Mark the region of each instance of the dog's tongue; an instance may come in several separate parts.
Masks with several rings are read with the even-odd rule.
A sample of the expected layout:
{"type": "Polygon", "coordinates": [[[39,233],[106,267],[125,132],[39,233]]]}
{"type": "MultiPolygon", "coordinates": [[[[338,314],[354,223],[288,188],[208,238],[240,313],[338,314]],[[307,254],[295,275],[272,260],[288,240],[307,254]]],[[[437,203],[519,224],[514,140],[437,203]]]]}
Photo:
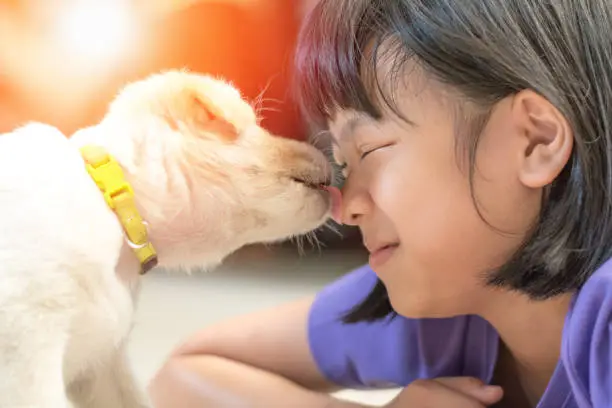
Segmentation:
{"type": "Polygon", "coordinates": [[[337,187],[331,186],[325,186],[324,189],[330,194],[331,202],[332,202],[331,215],[334,220],[335,221],[340,224],[342,223],[342,196],[341,192],[337,187]]]}

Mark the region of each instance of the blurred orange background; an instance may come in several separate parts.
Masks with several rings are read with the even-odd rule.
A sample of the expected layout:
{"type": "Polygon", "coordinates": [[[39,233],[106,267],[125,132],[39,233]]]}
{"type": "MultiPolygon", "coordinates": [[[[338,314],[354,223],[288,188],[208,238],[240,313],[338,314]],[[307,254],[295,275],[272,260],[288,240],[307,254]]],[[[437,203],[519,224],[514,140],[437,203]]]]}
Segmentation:
{"type": "Polygon", "coordinates": [[[286,0],[0,0],[0,132],[6,132],[28,121],[41,121],[56,126],[69,135],[79,128],[95,123],[103,116],[109,102],[123,84],[161,70],[180,68],[222,76],[235,84],[249,100],[255,99],[263,90],[268,110],[263,124],[274,133],[287,137],[302,139],[307,136],[292,101],[290,85],[293,49],[301,17],[313,1],[286,0]]]}

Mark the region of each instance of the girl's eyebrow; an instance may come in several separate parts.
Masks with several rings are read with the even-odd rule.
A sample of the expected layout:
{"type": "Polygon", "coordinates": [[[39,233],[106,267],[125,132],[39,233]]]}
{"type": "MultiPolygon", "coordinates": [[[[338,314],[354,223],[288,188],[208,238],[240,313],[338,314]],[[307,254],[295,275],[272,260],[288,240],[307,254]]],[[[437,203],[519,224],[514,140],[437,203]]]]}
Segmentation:
{"type": "Polygon", "coordinates": [[[336,134],[329,132],[330,136],[331,144],[339,149],[341,144],[353,136],[356,130],[361,127],[373,121],[368,116],[358,115],[352,116],[343,123],[336,134]]]}
{"type": "Polygon", "coordinates": [[[358,128],[366,124],[372,120],[362,115],[355,115],[350,117],[347,121],[343,123],[338,133],[338,137],[333,137],[332,140],[333,143],[338,146],[342,142],[352,136],[358,128]]]}
{"type": "MultiPolygon", "coordinates": [[[[342,144],[348,139],[351,138],[358,129],[364,126],[371,125],[380,125],[382,122],[370,116],[363,114],[355,114],[345,121],[340,127],[337,133],[337,136],[331,133],[331,140],[333,145],[338,146],[342,144]]],[[[413,127],[417,126],[415,122],[406,117],[402,117],[403,122],[413,127]]]]}
{"type": "MultiPolygon", "coordinates": [[[[331,134],[331,138],[332,149],[336,148],[336,151],[340,151],[340,145],[345,141],[353,136],[357,129],[371,123],[375,120],[367,116],[358,114],[352,116],[343,123],[337,133],[337,137],[333,134],[331,134]]],[[[346,162],[344,159],[340,160],[337,159],[336,154],[334,154],[334,161],[342,168],[346,167],[346,162]]]]}

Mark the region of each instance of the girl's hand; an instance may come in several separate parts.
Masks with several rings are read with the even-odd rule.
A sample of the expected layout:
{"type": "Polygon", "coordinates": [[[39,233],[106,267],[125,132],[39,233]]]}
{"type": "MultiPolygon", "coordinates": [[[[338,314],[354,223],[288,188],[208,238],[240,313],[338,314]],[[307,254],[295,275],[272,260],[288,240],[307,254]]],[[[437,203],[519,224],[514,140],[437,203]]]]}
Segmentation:
{"type": "Polygon", "coordinates": [[[464,408],[486,408],[500,401],[503,395],[502,387],[486,385],[478,379],[471,377],[451,377],[447,378],[440,378],[432,380],[418,380],[412,383],[401,392],[386,408],[436,408],[441,407],[464,408]]]}

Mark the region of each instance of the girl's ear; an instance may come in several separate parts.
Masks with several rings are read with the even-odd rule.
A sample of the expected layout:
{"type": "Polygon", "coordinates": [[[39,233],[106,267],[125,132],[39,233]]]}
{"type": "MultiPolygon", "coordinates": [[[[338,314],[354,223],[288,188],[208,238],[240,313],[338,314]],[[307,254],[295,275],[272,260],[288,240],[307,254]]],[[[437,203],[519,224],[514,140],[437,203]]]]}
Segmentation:
{"type": "Polygon", "coordinates": [[[541,188],[552,183],[561,172],[567,163],[572,153],[574,137],[571,127],[565,117],[545,98],[530,90],[526,90],[518,93],[514,98],[512,105],[512,115],[522,137],[524,149],[522,150],[519,176],[521,183],[530,188],[541,188]]]}

